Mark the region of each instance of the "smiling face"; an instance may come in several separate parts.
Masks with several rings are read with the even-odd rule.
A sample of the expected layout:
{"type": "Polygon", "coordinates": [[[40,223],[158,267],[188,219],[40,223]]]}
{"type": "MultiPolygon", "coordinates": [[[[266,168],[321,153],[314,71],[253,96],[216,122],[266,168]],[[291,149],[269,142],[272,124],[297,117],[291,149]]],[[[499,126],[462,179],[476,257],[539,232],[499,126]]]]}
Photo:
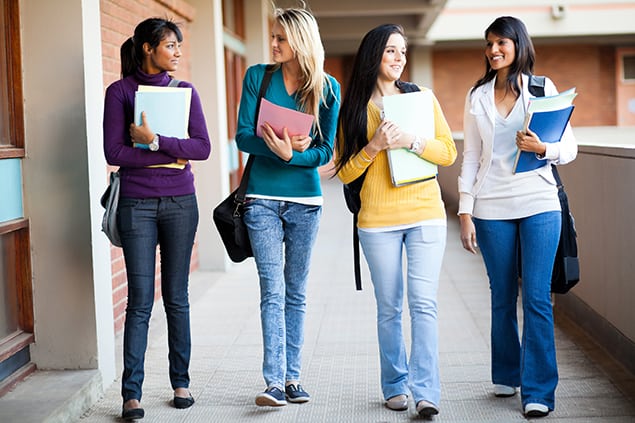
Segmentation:
{"type": "Polygon", "coordinates": [[[383,51],[382,60],[379,68],[378,77],[379,79],[389,81],[394,81],[399,79],[403,71],[406,64],[406,43],[404,37],[399,34],[395,33],[390,36],[383,51]]]}
{"type": "Polygon", "coordinates": [[[276,20],[272,27],[271,43],[272,53],[272,60],[276,63],[280,63],[280,64],[288,62],[294,59],[295,55],[288,41],[287,35],[283,27],[276,20]]]}
{"type": "Polygon", "coordinates": [[[178,68],[179,60],[181,56],[181,45],[178,41],[175,33],[170,31],[166,33],[166,35],[155,48],[151,48],[147,42],[144,47],[146,54],[146,59],[143,68],[144,72],[150,74],[154,74],[166,71],[170,72],[174,71],[178,68]]]}
{"type": "Polygon", "coordinates": [[[504,38],[490,32],[487,37],[487,44],[485,52],[486,57],[492,69],[496,71],[507,69],[513,64],[516,57],[516,49],[514,41],[509,38],[504,38]]]}

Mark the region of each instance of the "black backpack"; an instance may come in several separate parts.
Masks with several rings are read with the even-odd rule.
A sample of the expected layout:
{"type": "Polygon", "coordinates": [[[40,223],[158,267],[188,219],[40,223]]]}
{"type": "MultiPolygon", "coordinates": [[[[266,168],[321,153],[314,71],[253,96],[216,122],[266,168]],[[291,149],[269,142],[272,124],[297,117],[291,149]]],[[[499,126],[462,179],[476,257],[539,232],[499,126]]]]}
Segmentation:
{"type": "MultiPolygon", "coordinates": [[[[361,201],[360,194],[367,170],[356,179],[348,184],[343,184],[343,191],[346,204],[349,210],[353,215],[353,242],[354,264],[355,280],[356,290],[362,290],[360,256],[358,230],[357,232],[358,215],[361,205],[361,201]]],[[[421,91],[418,85],[409,82],[397,81],[396,84],[402,93],[421,91]]]]}
{"type": "MultiPolygon", "coordinates": [[[[556,166],[552,164],[552,172],[556,181],[558,189],[558,195],[562,211],[562,222],[560,239],[554,262],[551,284],[551,292],[562,294],[566,293],[579,282],[580,278],[579,262],[577,244],[577,233],[574,218],[569,208],[568,198],[558,172],[556,166]]],[[[529,92],[536,97],[541,97],[545,95],[544,91],[545,77],[531,75],[529,82],[529,92]]]]}

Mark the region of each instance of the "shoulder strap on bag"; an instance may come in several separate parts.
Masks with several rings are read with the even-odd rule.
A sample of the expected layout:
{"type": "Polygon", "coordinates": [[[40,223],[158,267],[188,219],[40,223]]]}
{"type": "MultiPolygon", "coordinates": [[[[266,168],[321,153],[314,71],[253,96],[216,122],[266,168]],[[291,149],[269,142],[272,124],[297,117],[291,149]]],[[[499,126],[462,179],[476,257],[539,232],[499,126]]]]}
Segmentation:
{"type": "Polygon", "coordinates": [[[420,91],[420,89],[418,85],[414,83],[399,80],[395,83],[399,90],[403,93],[415,92],[420,91]]]}
{"type": "Polygon", "coordinates": [[[178,86],[181,81],[177,79],[172,78],[169,82],[168,87],[178,87],[178,86]]]}
{"type": "Polygon", "coordinates": [[[541,76],[531,75],[529,78],[529,84],[528,89],[530,93],[536,97],[543,97],[545,94],[544,88],[545,86],[545,76],[541,76]]]}
{"type": "MultiPolygon", "coordinates": [[[[250,170],[255,156],[250,155],[247,161],[241,180],[240,184],[236,193],[235,201],[240,203],[244,202],[250,170]]],[[[259,91],[256,104],[255,121],[253,122],[257,122],[258,118],[261,100],[264,95],[272,77],[274,65],[268,64],[266,67],[259,91]]]]}

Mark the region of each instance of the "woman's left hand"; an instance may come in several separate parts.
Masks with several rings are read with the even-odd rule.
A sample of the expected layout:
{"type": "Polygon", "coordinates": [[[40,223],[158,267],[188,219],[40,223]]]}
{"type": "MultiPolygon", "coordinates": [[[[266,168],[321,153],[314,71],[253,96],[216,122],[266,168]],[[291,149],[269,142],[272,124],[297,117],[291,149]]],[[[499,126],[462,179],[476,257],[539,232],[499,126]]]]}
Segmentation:
{"type": "Polygon", "coordinates": [[[303,152],[308,149],[311,144],[312,140],[311,136],[295,135],[291,137],[291,141],[293,150],[299,152],[303,152]]]}
{"type": "Polygon", "coordinates": [[[537,134],[529,129],[528,128],[526,133],[522,131],[517,131],[516,138],[516,144],[519,150],[524,151],[533,152],[543,156],[546,152],[546,145],[542,142],[537,134]]]}
{"type": "Polygon", "coordinates": [[[262,127],[263,139],[271,151],[283,160],[287,162],[290,161],[293,156],[293,145],[286,126],[283,130],[283,135],[282,139],[277,137],[273,129],[269,124],[265,122],[262,127]]]}

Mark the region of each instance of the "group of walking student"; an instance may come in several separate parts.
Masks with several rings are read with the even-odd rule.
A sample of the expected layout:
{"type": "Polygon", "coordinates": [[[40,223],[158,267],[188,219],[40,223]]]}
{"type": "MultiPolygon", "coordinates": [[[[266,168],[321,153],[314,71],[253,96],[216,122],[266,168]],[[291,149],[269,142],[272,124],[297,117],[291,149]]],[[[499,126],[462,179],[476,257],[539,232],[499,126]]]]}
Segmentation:
{"type": "MultiPolygon", "coordinates": [[[[319,167],[332,162],[337,176],[345,185],[365,174],[358,223],[359,240],[370,271],[376,302],[381,391],[388,409],[407,410],[411,400],[420,416],[429,418],[440,413],[441,396],[438,355],[437,293],[447,234],[445,209],[437,178],[397,187],[391,182],[387,151],[399,148],[441,167],[454,164],[458,152],[439,102],[433,94],[434,137],[407,132],[384,117],[383,96],[402,94],[404,85],[400,78],[407,62],[407,40],[401,25],[385,24],[372,29],[362,38],[342,100],[339,82],[324,71],[324,52],[316,19],[306,8],[274,8],[270,42],[273,65],[259,64],[248,67],[243,82],[236,137],[238,148],[253,157],[244,215],[259,279],[264,389],[255,396],[257,406],[280,406],[311,401],[301,373],[309,270],[323,206],[319,167]],[[266,123],[257,129],[256,106],[266,72],[270,78],[263,91],[265,100],[315,117],[309,136],[276,131],[266,123]],[[404,294],[407,301],[411,326],[409,352],[402,325],[404,294]]],[[[479,247],[487,270],[491,295],[491,372],[493,396],[520,396],[523,413],[529,417],[544,417],[555,408],[555,391],[558,379],[550,289],[551,272],[560,233],[560,209],[556,185],[548,164],[565,164],[576,158],[577,144],[569,127],[559,143],[543,143],[534,132],[522,129],[530,94],[527,81],[534,69],[535,52],[525,25],[514,17],[502,16],[485,29],[485,71],[466,95],[464,114],[464,151],[459,182],[459,216],[462,247],[474,254],[479,247]],[[547,164],[533,172],[513,173],[514,156],[518,150],[532,152],[547,164]],[[519,290],[522,295],[522,338],[516,313],[519,290]]],[[[103,123],[105,156],[109,164],[120,168],[121,188],[117,217],[128,281],[128,293],[123,340],[122,419],[131,421],[145,417],[141,402],[148,328],[154,301],[156,246],[160,246],[161,290],[167,320],[169,372],[175,409],[190,408],[196,401],[189,389],[191,345],[188,288],[190,260],[199,218],[191,160],[207,160],[211,146],[199,95],[190,82],[178,81],[178,86],[192,89],[187,139],[154,133],[145,116],[140,125],[133,118],[135,93],[139,85],[168,86],[181,58],[182,31],[173,21],[152,17],[141,22],[121,47],[121,79],[107,87],[103,123]]],[[[553,81],[546,79],[545,95],[557,94],[553,81]]]]}

